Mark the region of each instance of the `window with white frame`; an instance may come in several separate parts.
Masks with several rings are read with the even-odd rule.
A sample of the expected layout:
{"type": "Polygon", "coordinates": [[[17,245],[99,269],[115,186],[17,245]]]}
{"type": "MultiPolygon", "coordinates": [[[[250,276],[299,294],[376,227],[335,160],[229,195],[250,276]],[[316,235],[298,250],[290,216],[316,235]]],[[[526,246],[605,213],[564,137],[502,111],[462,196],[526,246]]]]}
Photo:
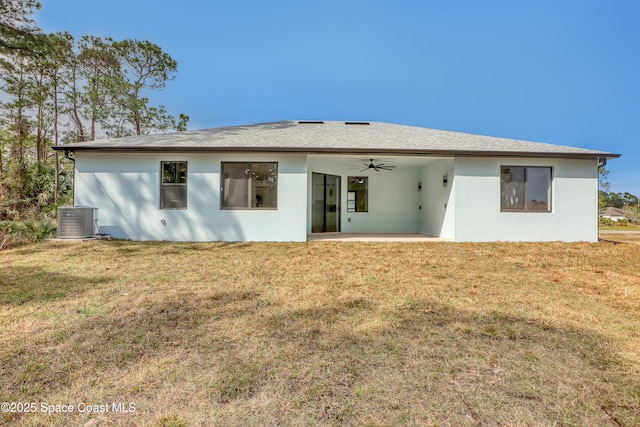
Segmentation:
{"type": "Polygon", "coordinates": [[[501,166],[500,173],[501,209],[502,212],[551,212],[551,195],[552,167],[506,166],[501,166]]]}
{"type": "Polygon", "coordinates": [[[277,209],[277,198],[278,164],[274,162],[222,162],[221,205],[223,209],[277,209]]]}

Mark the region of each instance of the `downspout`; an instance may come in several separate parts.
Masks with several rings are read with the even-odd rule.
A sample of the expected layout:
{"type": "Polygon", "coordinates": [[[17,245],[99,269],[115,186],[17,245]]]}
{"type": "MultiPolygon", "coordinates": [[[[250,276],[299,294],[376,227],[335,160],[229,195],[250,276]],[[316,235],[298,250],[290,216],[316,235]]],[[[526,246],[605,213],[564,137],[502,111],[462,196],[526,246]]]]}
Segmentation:
{"type": "Polygon", "coordinates": [[[606,166],[607,162],[607,159],[605,158],[598,158],[597,160],[598,168],[606,166]]]}
{"type": "Polygon", "coordinates": [[[596,218],[597,241],[600,241],[599,234],[599,226],[600,222],[599,218],[600,207],[599,209],[600,187],[600,180],[599,176],[601,167],[605,167],[607,163],[607,158],[597,158],[597,189],[596,218]]]}
{"type": "Polygon", "coordinates": [[[73,162],[73,169],[72,186],[73,198],[72,202],[72,206],[75,206],[75,173],[76,169],[75,164],[75,153],[73,150],[69,149],[64,149],[63,152],[65,158],[73,162]]]}

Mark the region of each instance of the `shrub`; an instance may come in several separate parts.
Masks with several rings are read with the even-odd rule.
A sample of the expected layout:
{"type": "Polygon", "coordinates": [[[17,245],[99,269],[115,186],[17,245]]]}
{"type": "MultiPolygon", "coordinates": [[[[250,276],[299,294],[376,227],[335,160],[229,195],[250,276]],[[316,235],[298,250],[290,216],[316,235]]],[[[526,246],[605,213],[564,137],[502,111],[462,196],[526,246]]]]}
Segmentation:
{"type": "Polygon", "coordinates": [[[10,246],[14,246],[23,243],[30,243],[55,237],[57,229],[56,223],[51,220],[28,220],[23,222],[13,221],[8,221],[0,222],[0,250],[10,246]]]}
{"type": "Polygon", "coordinates": [[[15,221],[21,221],[38,218],[54,218],[58,206],[68,204],[72,197],[72,187],[70,175],[65,169],[61,169],[59,175],[59,189],[56,202],[55,197],[55,180],[56,174],[54,166],[37,163],[26,162],[16,162],[9,164],[8,170],[0,183],[0,220],[15,221]]]}
{"type": "Polygon", "coordinates": [[[4,223],[0,223],[0,250],[4,249],[6,247],[10,244],[12,240],[12,236],[10,227],[9,225],[4,223]]]}
{"type": "Polygon", "coordinates": [[[611,220],[613,219],[602,217],[600,217],[599,220],[599,225],[602,226],[607,226],[607,227],[616,225],[615,224],[615,221],[611,220]]]}

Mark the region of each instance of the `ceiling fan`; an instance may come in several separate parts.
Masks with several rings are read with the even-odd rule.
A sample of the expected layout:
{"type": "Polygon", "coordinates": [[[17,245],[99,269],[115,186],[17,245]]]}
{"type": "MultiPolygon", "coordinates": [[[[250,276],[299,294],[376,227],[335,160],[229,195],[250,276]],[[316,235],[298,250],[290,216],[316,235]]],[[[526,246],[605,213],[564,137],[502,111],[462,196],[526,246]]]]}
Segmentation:
{"type": "Polygon", "coordinates": [[[366,171],[372,169],[376,171],[376,172],[382,170],[392,170],[396,167],[395,166],[389,165],[385,165],[384,163],[374,164],[374,159],[370,159],[370,163],[368,164],[364,163],[365,169],[362,169],[362,171],[366,171]]]}

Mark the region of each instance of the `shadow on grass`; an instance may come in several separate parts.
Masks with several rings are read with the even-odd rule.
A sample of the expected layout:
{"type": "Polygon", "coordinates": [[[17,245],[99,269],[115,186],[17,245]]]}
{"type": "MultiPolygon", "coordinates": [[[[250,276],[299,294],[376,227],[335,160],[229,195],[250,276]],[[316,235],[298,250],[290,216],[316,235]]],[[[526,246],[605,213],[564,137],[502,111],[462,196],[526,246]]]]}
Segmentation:
{"type": "Polygon", "coordinates": [[[14,246],[10,247],[11,252],[16,254],[23,255],[31,255],[49,251],[50,248],[43,245],[43,242],[19,242],[14,246]]]}
{"type": "MultiPolygon", "coordinates": [[[[93,381],[112,389],[123,372],[139,372],[143,365],[154,366],[167,357],[198,368],[182,373],[178,387],[208,395],[200,405],[212,416],[211,422],[240,425],[251,422],[257,408],[250,403],[258,394],[268,401],[262,420],[272,424],[403,424],[492,425],[539,424],[584,425],[595,420],[629,426],[638,424],[639,386],[626,378],[626,367],[605,338],[591,332],[522,316],[454,307],[432,301],[415,300],[392,309],[382,309],[365,297],[331,301],[310,308],[294,308],[270,303],[261,292],[244,290],[200,294],[184,292],[133,305],[129,309],[78,318],[76,322],[25,347],[10,339],[2,356],[3,376],[0,380],[1,400],[39,399],[57,390],[93,381]],[[286,403],[290,412],[275,411],[286,403]]],[[[149,385],[142,379],[119,399],[151,398],[160,391],[179,394],[183,391],[163,388],[159,377],[149,385]]],[[[150,417],[141,410],[135,417],[150,417]]],[[[145,418],[143,424],[153,423],[153,419],[145,418]]]]}
{"type": "Polygon", "coordinates": [[[42,303],[58,299],[90,289],[98,285],[110,283],[110,277],[93,275],[88,278],[66,273],[52,272],[46,269],[22,267],[5,266],[0,277],[0,305],[19,305],[27,303],[42,303]]]}
{"type": "Polygon", "coordinates": [[[600,335],[567,326],[560,326],[536,319],[497,312],[488,313],[461,309],[431,301],[415,301],[391,312],[378,313],[366,303],[352,304],[333,304],[269,316],[264,323],[264,330],[276,340],[287,340],[289,353],[292,347],[306,364],[318,367],[318,377],[310,383],[293,377],[287,382],[298,385],[293,391],[300,406],[305,407],[309,402],[331,400],[331,404],[316,413],[315,422],[356,423],[363,418],[354,402],[374,402],[394,417],[375,421],[385,423],[411,422],[421,410],[433,417],[421,421],[459,425],[534,424],[544,420],[543,424],[584,425],[597,419],[619,425],[639,425],[640,385],[627,377],[632,371],[616,353],[610,342],[600,335]],[[425,395],[441,397],[431,400],[434,404],[411,400],[425,395]],[[398,370],[390,383],[382,377],[390,369],[398,370]],[[365,400],[362,390],[372,391],[365,400]],[[382,315],[386,322],[374,321],[382,315]],[[373,321],[374,328],[363,327],[373,321]]]}
{"type": "Polygon", "coordinates": [[[254,308],[258,294],[251,292],[217,292],[203,299],[187,294],[138,305],[127,311],[111,312],[107,310],[85,310],[78,313],[78,319],[25,345],[23,336],[8,337],[2,356],[3,371],[11,375],[4,375],[0,386],[2,401],[41,398],[46,392],[70,385],[75,381],[86,380],[75,375],[88,370],[93,375],[123,369],[139,363],[181,348],[186,351],[197,350],[198,344],[193,341],[197,336],[205,335],[200,339],[206,339],[207,329],[202,330],[203,325],[215,318],[228,322],[254,308]],[[43,352],[43,348],[57,348],[54,352],[49,351],[43,352]]]}

